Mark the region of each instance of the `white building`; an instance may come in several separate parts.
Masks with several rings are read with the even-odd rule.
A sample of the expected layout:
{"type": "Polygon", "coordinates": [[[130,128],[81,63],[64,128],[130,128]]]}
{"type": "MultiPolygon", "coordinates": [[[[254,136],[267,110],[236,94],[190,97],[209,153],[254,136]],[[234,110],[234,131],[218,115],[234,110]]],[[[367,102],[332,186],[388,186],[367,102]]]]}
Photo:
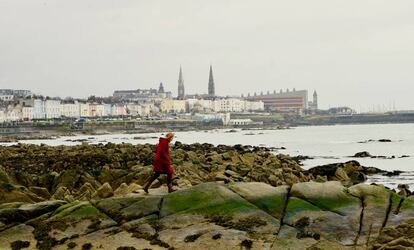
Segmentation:
{"type": "Polygon", "coordinates": [[[195,99],[187,99],[186,102],[187,107],[186,107],[188,112],[210,112],[214,110],[213,100],[195,99]]]}
{"type": "Polygon", "coordinates": [[[186,108],[186,101],[184,100],[177,100],[169,99],[165,99],[161,101],[160,106],[160,111],[164,113],[168,113],[172,112],[177,113],[185,113],[187,109],[186,108]]]}
{"type": "Polygon", "coordinates": [[[78,101],[70,101],[72,102],[61,103],[61,115],[62,117],[73,118],[79,118],[80,116],[80,105],[78,101]]]}
{"type": "Polygon", "coordinates": [[[260,101],[244,101],[245,104],[244,111],[250,112],[255,111],[264,111],[265,107],[264,106],[264,102],[260,101]]]}
{"type": "Polygon", "coordinates": [[[104,111],[103,112],[103,116],[105,117],[109,117],[113,114],[111,112],[112,110],[112,105],[110,104],[103,104],[104,111]]]}
{"type": "Polygon", "coordinates": [[[6,116],[5,120],[8,121],[17,121],[22,120],[22,116],[21,109],[17,108],[11,108],[6,111],[6,116]]]}
{"type": "Polygon", "coordinates": [[[251,119],[230,119],[230,120],[228,124],[228,125],[235,126],[243,126],[255,124],[251,119]]]}
{"type": "Polygon", "coordinates": [[[134,103],[131,103],[127,104],[127,110],[129,115],[134,116],[141,116],[143,112],[143,107],[141,105],[134,103]]]}
{"type": "Polygon", "coordinates": [[[219,99],[214,101],[214,111],[217,112],[243,112],[245,108],[245,101],[240,99],[230,98],[228,99],[219,99]]]}
{"type": "Polygon", "coordinates": [[[45,105],[46,117],[48,119],[60,118],[61,116],[61,112],[60,108],[61,106],[61,102],[62,101],[58,100],[49,99],[45,101],[45,105]]]}
{"type": "Polygon", "coordinates": [[[34,108],[30,106],[23,106],[22,109],[22,120],[27,121],[29,121],[33,120],[34,114],[34,108]]]}
{"type": "Polygon", "coordinates": [[[116,105],[112,105],[112,109],[111,116],[116,116],[114,117],[121,116],[125,116],[129,115],[127,113],[127,109],[126,105],[122,104],[114,104],[116,105]]]}
{"type": "Polygon", "coordinates": [[[83,102],[79,103],[79,111],[80,117],[89,117],[90,113],[89,114],[90,109],[89,107],[89,103],[81,103],[83,102]]]}
{"type": "Polygon", "coordinates": [[[103,117],[105,112],[105,106],[102,104],[92,103],[90,104],[89,105],[89,117],[103,117]]]}

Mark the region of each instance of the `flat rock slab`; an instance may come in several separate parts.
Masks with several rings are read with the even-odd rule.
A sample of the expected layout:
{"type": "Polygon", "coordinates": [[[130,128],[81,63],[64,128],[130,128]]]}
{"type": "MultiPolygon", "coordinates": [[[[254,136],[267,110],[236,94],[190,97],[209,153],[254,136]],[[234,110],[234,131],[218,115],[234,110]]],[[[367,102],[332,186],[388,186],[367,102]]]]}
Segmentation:
{"type": "Polygon", "coordinates": [[[33,227],[24,224],[20,224],[20,225],[15,226],[4,231],[0,232],[0,249],[12,249],[10,245],[14,242],[19,241],[29,242],[29,248],[26,249],[36,249],[37,240],[35,238],[33,233],[34,229],[33,227]]]}
{"type": "Polygon", "coordinates": [[[133,195],[135,196],[130,196],[115,198],[111,198],[102,200],[95,202],[95,206],[100,210],[109,215],[110,217],[119,222],[124,222],[133,220],[153,214],[159,214],[159,207],[163,196],[159,196],[133,195]]]}
{"type": "Polygon", "coordinates": [[[179,191],[166,195],[163,200],[160,214],[161,218],[169,216],[176,216],[184,214],[193,215],[201,215],[217,224],[226,225],[229,227],[245,227],[246,230],[252,230],[258,233],[262,233],[277,232],[280,225],[279,221],[229,189],[224,185],[213,183],[203,183],[192,188],[179,191]]]}
{"type": "Polygon", "coordinates": [[[255,205],[259,208],[267,212],[267,213],[280,220],[283,216],[283,212],[287,199],[290,187],[288,186],[284,186],[274,187],[268,184],[259,182],[237,182],[229,184],[229,188],[251,203],[255,205]]]}
{"type": "Polygon", "coordinates": [[[369,240],[378,236],[380,231],[386,223],[391,207],[390,200],[391,202],[391,196],[390,191],[381,186],[361,184],[352,186],[348,189],[350,194],[361,199],[364,207],[363,210],[362,221],[360,221],[361,225],[359,236],[356,239],[356,244],[361,245],[366,244],[368,240],[369,240]]]}
{"type": "Polygon", "coordinates": [[[392,210],[389,216],[389,217],[388,221],[386,225],[389,226],[397,226],[402,223],[410,219],[414,219],[414,196],[409,196],[411,197],[404,198],[397,208],[392,210]]]}
{"type": "Polygon", "coordinates": [[[41,202],[33,204],[27,203],[29,204],[10,203],[17,206],[9,206],[3,205],[4,209],[0,209],[0,222],[7,224],[12,223],[25,222],[29,220],[50,212],[54,211],[66,203],[65,201],[60,201],[57,200],[53,201],[49,201],[41,202]]]}
{"type": "Polygon", "coordinates": [[[63,244],[53,247],[53,249],[60,250],[67,250],[69,243],[76,245],[75,249],[81,249],[86,244],[91,244],[93,248],[91,249],[116,249],[120,247],[134,247],[137,249],[146,249],[161,250],[165,250],[166,248],[159,246],[155,245],[151,245],[149,241],[144,239],[133,237],[134,234],[123,231],[118,231],[118,228],[110,228],[101,230],[82,236],[78,238],[69,240],[63,244]]]}
{"type": "Polygon", "coordinates": [[[318,237],[318,234],[321,238],[330,239],[334,239],[345,245],[353,245],[355,240],[358,236],[360,215],[362,210],[362,205],[360,199],[349,194],[347,189],[339,182],[335,181],[322,183],[312,182],[300,183],[294,184],[289,194],[290,197],[287,205],[283,222],[298,229],[300,233],[297,237],[318,237]]]}

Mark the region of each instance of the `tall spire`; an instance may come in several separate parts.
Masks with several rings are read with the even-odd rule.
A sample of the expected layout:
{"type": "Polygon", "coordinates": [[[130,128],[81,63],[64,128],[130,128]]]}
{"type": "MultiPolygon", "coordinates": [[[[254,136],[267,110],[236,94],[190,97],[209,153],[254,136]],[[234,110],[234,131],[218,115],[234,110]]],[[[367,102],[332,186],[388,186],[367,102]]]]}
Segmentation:
{"type": "Polygon", "coordinates": [[[208,95],[214,97],[215,95],[215,89],[213,76],[212,65],[210,65],[209,79],[208,86],[208,95]]]}
{"type": "Polygon", "coordinates": [[[183,100],[185,97],[185,92],[183,76],[182,73],[182,69],[180,65],[179,77],[178,82],[178,99],[179,99],[183,100]]]}

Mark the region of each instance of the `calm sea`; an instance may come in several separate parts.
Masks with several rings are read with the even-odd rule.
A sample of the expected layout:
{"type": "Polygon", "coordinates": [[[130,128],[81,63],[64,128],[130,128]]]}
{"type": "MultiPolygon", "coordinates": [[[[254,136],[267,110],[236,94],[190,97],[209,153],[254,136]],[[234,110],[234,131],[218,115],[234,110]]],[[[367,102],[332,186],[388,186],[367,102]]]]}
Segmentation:
{"type": "MultiPolygon", "coordinates": [[[[299,127],[282,130],[238,130],[230,133],[229,129],[206,131],[176,132],[176,140],[186,143],[198,143],[225,144],[230,145],[241,144],[281,148],[287,148],[276,152],[294,156],[299,155],[311,156],[315,159],[303,161],[304,169],[319,165],[352,160],[356,160],[365,166],[372,166],[386,170],[401,170],[407,172],[400,176],[391,178],[380,176],[371,176],[368,182],[379,182],[393,188],[399,183],[411,184],[414,189],[414,124],[377,124],[375,125],[346,125],[299,127]],[[375,156],[395,157],[394,159],[370,158],[356,158],[352,157],[356,152],[366,151],[375,156]],[[381,139],[389,139],[393,142],[377,142],[381,139]],[[402,156],[410,157],[398,158],[402,156]]],[[[81,143],[68,140],[86,139],[91,143],[107,143],[105,142],[138,144],[145,143],[157,143],[158,139],[154,138],[162,134],[116,134],[93,136],[62,137],[54,140],[39,140],[23,141],[26,143],[56,145],[73,145],[81,143]]]]}

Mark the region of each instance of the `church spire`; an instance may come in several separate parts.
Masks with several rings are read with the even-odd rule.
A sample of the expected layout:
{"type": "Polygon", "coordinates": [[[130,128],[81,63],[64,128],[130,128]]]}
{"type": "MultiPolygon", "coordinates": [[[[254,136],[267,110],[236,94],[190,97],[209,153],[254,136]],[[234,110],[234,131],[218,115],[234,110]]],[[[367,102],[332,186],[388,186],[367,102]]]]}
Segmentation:
{"type": "Polygon", "coordinates": [[[216,96],[215,95],[215,89],[213,76],[212,65],[210,65],[209,79],[208,86],[208,95],[212,97],[216,96]]]}
{"type": "Polygon", "coordinates": [[[185,97],[184,80],[183,81],[182,69],[180,65],[179,77],[178,82],[178,99],[179,99],[183,100],[185,97]]]}

